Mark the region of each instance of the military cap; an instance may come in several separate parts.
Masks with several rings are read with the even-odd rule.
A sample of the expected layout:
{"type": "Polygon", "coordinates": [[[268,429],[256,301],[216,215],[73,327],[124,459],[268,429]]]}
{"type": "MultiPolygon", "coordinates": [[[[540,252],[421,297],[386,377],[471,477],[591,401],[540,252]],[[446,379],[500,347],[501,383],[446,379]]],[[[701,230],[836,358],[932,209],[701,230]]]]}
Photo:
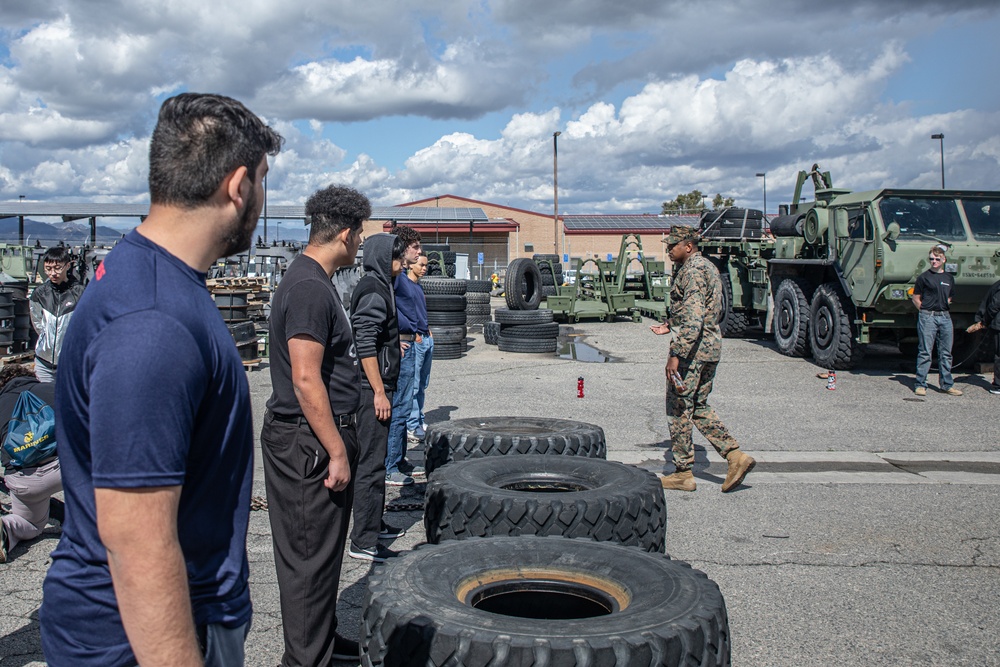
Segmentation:
{"type": "Polygon", "coordinates": [[[671,227],[670,234],[662,241],[670,246],[686,241],[691,241],[697,243],[700,239],[700,235],[698,229],[694,227],[682,225],[675,225],[671,227]]]}

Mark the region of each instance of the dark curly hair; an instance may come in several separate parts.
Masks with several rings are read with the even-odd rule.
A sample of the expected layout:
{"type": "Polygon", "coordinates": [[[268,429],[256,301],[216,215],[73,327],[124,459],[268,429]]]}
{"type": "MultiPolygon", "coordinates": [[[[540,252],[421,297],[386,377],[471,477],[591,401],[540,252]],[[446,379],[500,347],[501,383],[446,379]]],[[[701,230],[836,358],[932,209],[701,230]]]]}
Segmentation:
{"type": "Polygon", "coordinates": [[[306,203],[305,210],[310,227],[309,243],[321,245],[329,242],[345,229],[355,231],[362,227],[364,221],[371,217],[371,205],[369,199],[359,191],[346,185],[331,185],[314,193],[306,203]]]}
{"type": "Polygon", "coordinates": [[[421,235],[414,229],[405,225],[398,225],[392,231],[392,233],[400,237],[404,243],[404,248],[407,248],[421,241],[421,235]]]}
{"type": "Polygon", "coordinates": [[[0,390],[6,387],[7,383],[18,377],[28,377],[35,378],[34,374],[27,366],[20,364],[5,364],[0,370],[0,390]]]}

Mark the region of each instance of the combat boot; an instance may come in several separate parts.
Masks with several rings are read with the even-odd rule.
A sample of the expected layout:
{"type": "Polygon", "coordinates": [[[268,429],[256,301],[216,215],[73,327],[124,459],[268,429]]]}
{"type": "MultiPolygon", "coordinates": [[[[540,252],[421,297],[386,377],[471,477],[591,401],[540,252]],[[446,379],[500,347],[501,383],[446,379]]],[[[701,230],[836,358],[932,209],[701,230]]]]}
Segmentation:
{"type": "Polygon", "coordinates": [[[669,475],[660,477],[661,484],[663,489],[687,491],[692,492],[696,490],[696,484],[691,470],[679,471],[669,475]]]}
{"type": "Polygon", "coordinates": [[[721,489],[724,493],[732,490],[739,486],[743,481],[746,475],[752,470],[756,463],[755,459],[745,454],[740,449],[735,449],[727,454],[728,468],[727,475],[721,489]]]}

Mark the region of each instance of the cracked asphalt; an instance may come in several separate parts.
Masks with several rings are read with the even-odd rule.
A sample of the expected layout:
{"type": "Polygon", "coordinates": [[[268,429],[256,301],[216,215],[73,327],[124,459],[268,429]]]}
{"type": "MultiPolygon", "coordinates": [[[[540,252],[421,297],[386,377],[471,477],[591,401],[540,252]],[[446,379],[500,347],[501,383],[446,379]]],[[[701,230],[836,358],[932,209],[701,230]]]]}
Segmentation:
{"type": "MultiPolygon", "coordinates": [[[[811,361],[780,356],[765,335],[725,341],[712,403],[743,447],[761,461],[742,487],[725,496],[718,491],[726,470],[723,460],[697,434],[696,493],[668,492],[667,552],[704,571],[721,586],[729,610],[733,665],[1000,665],[1000,530],[996,516],[1000,501],[1000,398],[987,393],[988,375],[957,373],[957,385],[967,393],[958,399],[931,390],[924,400],[912,396],[912,364],[890,348],[873,348],[857,370],[837,372],[837,391],[827,391],[811,361]]],[[[604,427],[610,458],[660,471],[670,442],[663,411],[666,340],[649,332],[647,322],[591,323],[561,327],[565,342],[584,343],[618,360],[610,363],[586,363],[549,355],[508,354],[484,344],[481,332],[470,334],[470,351],[462,360],[434,362],[426,409],[428,422],[479,416],[548,416],[587,421],[604,427]],[[577,377],[585,377],[585,399],[576,398],[577,377]]],[[[0,569],[0,667],[43,665],[36,622],[42,581],[60,530],[54,520],[40,539],[18,546],[0,569]]],[[[249,552],[254,619],[247,645],[247,664],[273,666],[281,661],[282,633],[267,511],[253,511],[250,520],[249,552]]],[[[340,629],[356,638],[370,564],[345,558],[339,607],[340,629]]],[[[424,541],[421,511],[388,512],[387,520],[410,531],[389,546],[405,551],[424,541]]],[[[266,365],[249,373],[257,424],[271,388],[266,365]]],[[[422,487],[390,490],[392,502],[418,502],[422,487]]],[[[263,475],[258,453],[254,494],[264,496],[263,475]]]]}

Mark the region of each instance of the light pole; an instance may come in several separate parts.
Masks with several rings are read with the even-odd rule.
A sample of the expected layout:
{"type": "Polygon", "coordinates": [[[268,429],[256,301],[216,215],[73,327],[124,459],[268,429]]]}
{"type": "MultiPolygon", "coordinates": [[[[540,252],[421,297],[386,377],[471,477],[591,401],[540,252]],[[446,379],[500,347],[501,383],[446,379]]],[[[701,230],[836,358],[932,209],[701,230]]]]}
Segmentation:
{"type": "Polygon", "coordinates": [[[944,159],[943,143],[944,135],[943,133],[939,133],[931,135],[932,140],[934,139],[939,140],[940,144],[940,152],[941,174],[941,188],[945,189],[944,159]]]}
{"type": "Polygon", "coordinates": [[[554,254],[559,255],[559,247],[558,249],[559,235],[558,206],[558,166],[557,157],[558,153],[557,146],[557,139],[561,134],[560,130],[553,133],[553,146],[554,200],[554,212],[553,216],[554,222],[554,254]]]}
{"type": "Polygon", "coordinates": [[[766,208],[767,210],[766,201],[766,172],[758,172],[755,177],[759,177],[763,179],[763,213],[766,219],[766,208]]]}

